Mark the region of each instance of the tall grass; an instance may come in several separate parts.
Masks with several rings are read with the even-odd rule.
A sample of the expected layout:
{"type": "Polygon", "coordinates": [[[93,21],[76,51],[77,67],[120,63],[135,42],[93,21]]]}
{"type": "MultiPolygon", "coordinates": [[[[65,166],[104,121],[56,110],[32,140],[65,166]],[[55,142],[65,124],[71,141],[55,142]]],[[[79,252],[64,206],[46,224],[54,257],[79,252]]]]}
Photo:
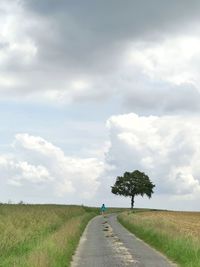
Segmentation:
{"type": "Polygon", "coordinates": [[[172,260],[179,264],[179,266],[186,267],[200,267],[200,233],[198,230],[200,226],[200,221],[197,220],[200,216],[200,213],[163,212],[155,212],[146,212],[136,213],[126,212],[119,215],[118,218],[119,222],[126,227],[126,228],[151,245],[168,256],[172,260]],[[191,223],[197,221],[197,223],[191,223]]]}
{"type": "Polygon", "coordinates": [[[77,206],[51,205],[0,205],[0,266],[5,267],[22,267],[20,266],[29,267],[35,266],[42,267],[54,267],[69,266],[72,255],[78,243],[80,236],[89,220],[96,215],[96,210],[94,209],[77,206]]]}

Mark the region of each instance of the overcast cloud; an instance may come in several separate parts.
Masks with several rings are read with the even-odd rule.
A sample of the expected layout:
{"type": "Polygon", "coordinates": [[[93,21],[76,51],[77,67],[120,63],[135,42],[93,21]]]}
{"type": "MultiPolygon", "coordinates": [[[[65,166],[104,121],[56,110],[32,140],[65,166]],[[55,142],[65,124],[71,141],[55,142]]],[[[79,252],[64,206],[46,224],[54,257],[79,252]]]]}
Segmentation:
{"type": "MultiPolygon", "coordinates": [[[[8,200],[34,202],[84,203],[98,206],[105,198],[109,205],[127,205],[127,200],[121,202],[110,194],[110,187],[117,175],[136,168],[144,170],[156,184],[155,200],[151,205],[161,208],[200,209],[196,204],[200,188],[199,154],[200,90],[199,70],[200,66],[200,21],[199,17],[200,5],[198,0],[187,1],[183,0],[160,1],[112,0],[61,1],[47,0],[40,1],[26,0],[0,0],[0,117],[2,121],[0,161],[2,201],[8,200]]],[[[148,201],[139,201],[140,205],[147,206],[148,201]]]]}
{"type": "Polygon", "coordinates": [[[199,64],[199,54],[200,40],[198,36],[199,28],[198,12],[200,5],[197,1],[172,1],[168,2],[154,1],[150,3],[146,1],[129,1],[125,4],[121,1],[88,1],[72,3],[68,1],[44,1],[40,3],[33,1],[13,1],[9,2],[1,0],[1,58],[0,65],[3,75],[0,80],[2,98],[14,97],[37,99],[68,104],[74,101],[97,101],[101,98],[105,101],[119,93],[126,104],[129,99],[136,99],[136,102],[144,102],[144,96],[151,100],[142,105],[142,110],[152,111],[154,109],[163,111],[199,109],[197,104],[192,105],[191,101],[199,101],[199,78],[198,74],[199,64]],[[172,95],[171,91],[175,91],[173,97],[169,95],[169,100],[159,106],[156,99],[165,98],[167,94],[172,95]],[[182,16],[177,16],[181,12],[182,16]]]}

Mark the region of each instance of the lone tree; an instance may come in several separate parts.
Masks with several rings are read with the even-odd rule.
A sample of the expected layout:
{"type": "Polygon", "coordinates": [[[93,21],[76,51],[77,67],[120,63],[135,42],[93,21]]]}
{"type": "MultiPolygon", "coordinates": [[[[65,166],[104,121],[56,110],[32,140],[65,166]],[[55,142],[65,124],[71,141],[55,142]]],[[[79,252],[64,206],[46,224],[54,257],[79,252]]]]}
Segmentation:
{"type": "Polygon", "coordinates": [[[150,199],[153,192],[153,189],[155,186],[150,180],[148,176],[144,173],[137,170],[136,170],[132,172],[125,172],[123,176],[122,177],[118,176],[114,185],[111,190],[112,193],[118,195],[122,195],[126,197],[131,197],[131,209],[133,209],[135,196],[140,195],[142,196],[147,195],[150,199]]]}

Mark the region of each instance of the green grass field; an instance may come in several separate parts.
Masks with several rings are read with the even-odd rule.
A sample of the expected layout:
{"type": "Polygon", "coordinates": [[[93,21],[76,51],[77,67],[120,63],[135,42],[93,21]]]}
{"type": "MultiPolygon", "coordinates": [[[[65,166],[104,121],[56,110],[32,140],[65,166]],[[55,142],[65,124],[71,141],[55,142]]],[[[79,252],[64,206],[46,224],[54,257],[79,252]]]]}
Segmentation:
{"type": "Polygon", "coordinates": [[[0,205],[0,266],[3,267],[51,267],[69,266],[73,254],[82,233],[89,220],[97,214],[98,210],[94,208],[88,208],[80,206],[50,205],[5,205],[0,205]]]}
{"type": "Polygon", "coordinates": [[[141,211],[133,212],[127,212],[121,213],[118,217],[119,222],[132,232],[137,236],[166,255],[172,260],[182,267],[200,267],[200,212],[183,212],[161,211],[151,211],[139,212],[141,211]]]}
{"type": "MultiPolygon", "coordinates": [[[[5,204],[0,206],[0,267],[60,267],[69,266],[74,252],[78,244],[81,235],[87,224],[90,219],[99,214],[99,209],[80,206],[54,205],[9,205],[5,204]]],[[[165,254],[171,259],[183,267],[200,267],[200,213],[189,212],[152,211],[146,210],[137,210],[133,213],[124,209],[109,208],[107,213],[119,212],[118,220],[128,229],[139,237],[165,254]]]]}

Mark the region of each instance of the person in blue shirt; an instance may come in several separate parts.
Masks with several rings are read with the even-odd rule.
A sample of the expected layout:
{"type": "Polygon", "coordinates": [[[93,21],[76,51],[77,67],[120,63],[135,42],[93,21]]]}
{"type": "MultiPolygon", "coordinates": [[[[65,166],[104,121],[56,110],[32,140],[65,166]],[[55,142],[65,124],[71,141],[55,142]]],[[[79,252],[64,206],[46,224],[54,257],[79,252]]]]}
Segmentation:
{"type": "Polygon", "coordinates": [[[101,209],[100,207],[101,213],[103,216],[106,210],[105,204],[102,204],[101,209]]]}

